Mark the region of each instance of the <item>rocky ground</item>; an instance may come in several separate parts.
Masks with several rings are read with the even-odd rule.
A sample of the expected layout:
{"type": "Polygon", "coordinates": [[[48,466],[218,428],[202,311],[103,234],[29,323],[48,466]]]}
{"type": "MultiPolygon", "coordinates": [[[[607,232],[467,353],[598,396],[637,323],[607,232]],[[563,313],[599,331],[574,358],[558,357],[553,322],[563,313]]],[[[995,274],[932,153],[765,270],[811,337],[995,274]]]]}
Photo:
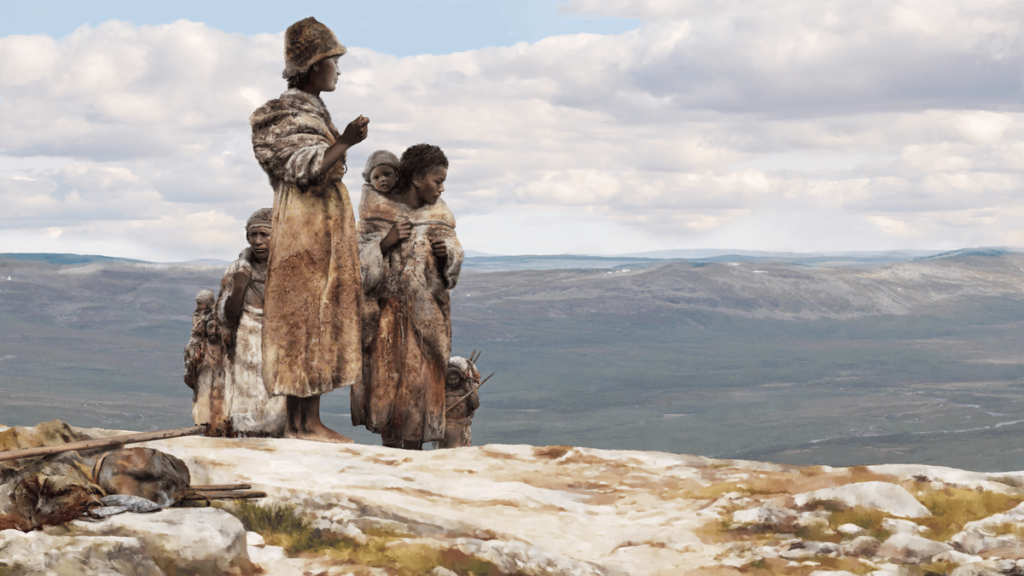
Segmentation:
{"type": "MultiPolygon", "coordinates": [[[[931,573],[970,576],[1024,573],[1024,473],[985,474],[931,466],[895,465],[847,468],[798,467],[651,452],[498,445],[442,451],[409,452],[364,445],[330,445],[299,441],[189,437],[145,444],[183,458],[192,471],[194,484],[249,483],[269,496],[258,505],[217,509],[170,509],[151,514],[125,514],[97,522],[80,521],[27,534],[11,530],[0,532],[0,574],[270,574],[274,575],[407,574],[626,575],[727,574],[820,576],[858,574],[924,576],[931,573]]],[[[94,437],[112,433],[89,429],[94,437]]]]}

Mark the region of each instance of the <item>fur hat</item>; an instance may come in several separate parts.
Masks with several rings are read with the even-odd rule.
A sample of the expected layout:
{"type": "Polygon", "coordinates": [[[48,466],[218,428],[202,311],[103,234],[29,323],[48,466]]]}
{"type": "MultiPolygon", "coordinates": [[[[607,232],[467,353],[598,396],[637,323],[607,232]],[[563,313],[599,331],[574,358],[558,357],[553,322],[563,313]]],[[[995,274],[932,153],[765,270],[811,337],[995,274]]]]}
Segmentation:
{"type": "Polygon", "coordinates": [[[365,167],[362,173],[365,182],[370,184],[370,174],[375,167],[382,165],[386,165],[392,167],[398,174],[400,163],[398,157],[390,151],[384,150],[377,150],[370,154],[365,167]]]}
{"type": "Polygon", "coordinates": [[[271,227],[272,219],[272,208],[261,208],[255,212],[247,219],[246,226],[247,233],[251,228],[259,226],[260,227],[271,227]]]}
{"type": "Polygon", "coordinates": [[[287,79],[306,72],[314,64],[327,57],[340,56],[346,53],[347,49],[340,43],[335,35],[329,28],[312,17],[308,17],[293,24],[286,29],[284,39],[285,47],[284,52],[286,67],[282,74],[283,78],[287,79]]]}

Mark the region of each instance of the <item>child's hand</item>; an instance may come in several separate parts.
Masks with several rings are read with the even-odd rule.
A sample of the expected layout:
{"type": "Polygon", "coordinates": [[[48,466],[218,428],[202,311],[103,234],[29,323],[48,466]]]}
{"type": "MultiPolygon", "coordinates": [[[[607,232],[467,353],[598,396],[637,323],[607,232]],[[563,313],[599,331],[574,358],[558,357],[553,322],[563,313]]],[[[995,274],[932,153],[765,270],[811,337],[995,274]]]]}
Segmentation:
{"type": "Polygon", "coordinates": [[[338,141],[351,147],[366,139],[368,134],[368,127],[369,119],[360,115],[359,117],[348,124],[338,141]]]}
{"type": "Polygon", "coordinates": [[[410,237],[412,228],[411,222],[407,221],[400,221],[394,225],[380,242],[381,253],[384,253],[401,241],[410,237]]]}

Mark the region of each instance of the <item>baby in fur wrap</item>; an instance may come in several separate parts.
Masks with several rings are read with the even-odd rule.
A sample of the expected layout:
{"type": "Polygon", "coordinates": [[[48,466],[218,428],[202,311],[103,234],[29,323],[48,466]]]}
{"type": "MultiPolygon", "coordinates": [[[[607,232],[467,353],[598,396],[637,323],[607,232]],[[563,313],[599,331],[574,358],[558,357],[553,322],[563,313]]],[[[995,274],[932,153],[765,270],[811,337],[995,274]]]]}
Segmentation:
{"type": "Polygon", "coordinates": [[[264,383],[270,396],[287,396],[286,437],[333,442],[352,442],[320,422],[320,395],[357,382],[362,378],[360,327],[362,294],[355,222],[348,193],[342,181],[347,149],[366,138],[368,119],[360,116],[339,133],[319,93],[336,89],[339,59],[346,51],[331,30],[311,17],[291,25],[285,32],[285,69],[282,76],[288,80],[289,90],[258,108],[250,118],[254,154],[274,187],[273,226],[266,280],[262,342],[264,383]]]}
{"type": "Polygon", "coordinates": [[[451,346],[450,291],[456,285],[464,253],[455,233],[455,217],[440,197],[447,172],[447,160],[437,146],[417,145],[404,152],[400,167],[400,185],[388,196],[376,191],[369,181],[377,162],[399,167],[394,154],[375,152],[368,161],[359,209],[359,245],[364,296],[363,319],[363,380],[351,388],[351,421],[383,436],[384,446],[420,449],[423,442],[442,440],[445,430],[445,383],[451,346]]]}

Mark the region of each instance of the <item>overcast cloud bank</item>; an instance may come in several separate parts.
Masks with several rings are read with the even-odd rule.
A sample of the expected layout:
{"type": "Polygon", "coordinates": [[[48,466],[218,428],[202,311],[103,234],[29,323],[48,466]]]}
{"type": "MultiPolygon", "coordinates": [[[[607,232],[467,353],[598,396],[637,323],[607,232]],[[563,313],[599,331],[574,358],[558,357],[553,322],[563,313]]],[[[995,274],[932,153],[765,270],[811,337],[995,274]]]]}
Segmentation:
{"type": "MultiPolygon", "coordinates": [[[[346,184],[357,197],[362,163],[370,151],[427,142],[441,145],[452,162],[445,197],[459,220],[459,234],[467,248],[492,253],[622,253],[671,248],[714,247],[801,251],[1024,245],[1022,82],[1024,66],[1019,3],[1011,1],[853,1],[715,2],[576,0],[563,9],[575,13],[638,18],[645,24],[624,34],[553,36],[538,42],[436,56],[392,57],[354,46],[342,60],[338,91],[324,97],[339,126],[362,113],[372,119],[370,138],[352,152],[346,184]]],[[[281,35],[238,36],[185,20],[163,26],[136,26],[112,20],[57,40],[44,36],[6,36],[0,42],[0,252],[85,252],[159,260],[229,259],[242,247],[245,216],[272,201],[272,190],[251,154],[247,117],[255,107],[283,91],[281,35]]]]}

